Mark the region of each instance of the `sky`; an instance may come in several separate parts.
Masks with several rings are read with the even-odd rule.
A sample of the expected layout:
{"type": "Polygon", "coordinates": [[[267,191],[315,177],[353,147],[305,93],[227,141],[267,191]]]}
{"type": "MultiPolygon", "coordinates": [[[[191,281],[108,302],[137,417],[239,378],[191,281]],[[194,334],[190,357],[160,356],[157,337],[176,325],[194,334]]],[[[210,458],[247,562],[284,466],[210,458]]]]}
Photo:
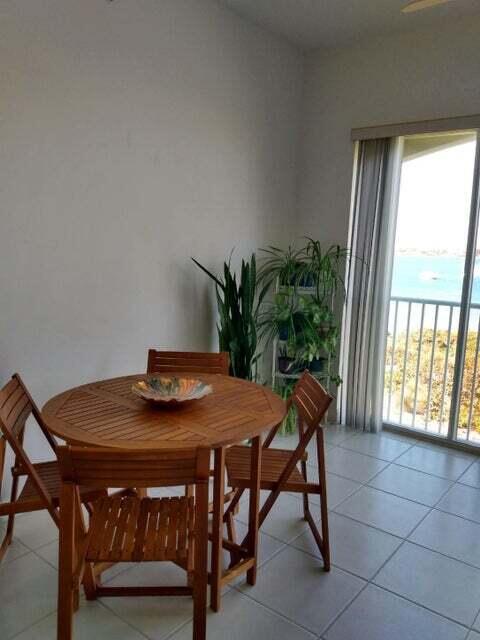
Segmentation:
{"type": "Polygon", "coordinates": [[[458,145],[438,150],[404,161],[402,167],[395,250],[403,252],[408,249],[424,252],[439,251],[457,255],[464,255],[468,229],[473,171],[475,156],[475,138],[458,145]]]}

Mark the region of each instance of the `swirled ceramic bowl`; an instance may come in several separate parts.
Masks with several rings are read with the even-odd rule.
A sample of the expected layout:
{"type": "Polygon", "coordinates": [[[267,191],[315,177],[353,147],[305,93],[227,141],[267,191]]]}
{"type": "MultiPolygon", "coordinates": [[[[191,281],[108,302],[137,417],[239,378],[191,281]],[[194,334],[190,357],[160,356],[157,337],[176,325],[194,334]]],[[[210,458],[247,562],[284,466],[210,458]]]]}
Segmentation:
{"type": "Polygon", "coordinates": [[[148,402],[156,404],[160,404],[173,405],[197,400],[206,396],[212,393],[212,387],[198,379],[194,378],[160,377],[151,377],[137,382],[132,385],[132,392],[148,402]]]}

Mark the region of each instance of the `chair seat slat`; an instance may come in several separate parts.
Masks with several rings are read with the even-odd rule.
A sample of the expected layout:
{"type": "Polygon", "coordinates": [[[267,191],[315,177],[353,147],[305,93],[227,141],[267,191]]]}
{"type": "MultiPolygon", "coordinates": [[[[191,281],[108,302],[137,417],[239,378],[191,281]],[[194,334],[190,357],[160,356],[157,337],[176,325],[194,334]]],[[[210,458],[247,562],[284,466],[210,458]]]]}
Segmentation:
{"type": "Polygon", "coordinates": [[[189,527],[193,523],[194,498],[183,497],[161,498],[141,498],[129,496],[111,496],[97,501],[94,506],[88,545],[86,552],[86,560],[95,562],[138,561],[184,560],[188,554],[190,537],[189,527]]]}

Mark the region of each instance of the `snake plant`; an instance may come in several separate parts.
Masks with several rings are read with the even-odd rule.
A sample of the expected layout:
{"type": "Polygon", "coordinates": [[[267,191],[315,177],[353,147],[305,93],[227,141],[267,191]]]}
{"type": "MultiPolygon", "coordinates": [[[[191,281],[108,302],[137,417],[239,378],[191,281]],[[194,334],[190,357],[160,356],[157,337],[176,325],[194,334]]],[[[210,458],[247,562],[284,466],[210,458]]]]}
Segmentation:
{"type": "Polygon", "coordinates": [[[263,288],[257,296],[257,276],[255,255],[253,253],[249,262],[242,261],[239,283],[235,273],[232,269],[230,260],[224,263],[223,278],[213,274],[205,267],[192,257],[193,262],[215,283],[219,320],[217,327],[220,351],[227,351],[230,355],[230,364],[231,374],[237,377],[251,380],[257,378],[257,361],[259,357],[257,350],[257,326],[259,307],[267,291],[267,287],[263,288]]]}

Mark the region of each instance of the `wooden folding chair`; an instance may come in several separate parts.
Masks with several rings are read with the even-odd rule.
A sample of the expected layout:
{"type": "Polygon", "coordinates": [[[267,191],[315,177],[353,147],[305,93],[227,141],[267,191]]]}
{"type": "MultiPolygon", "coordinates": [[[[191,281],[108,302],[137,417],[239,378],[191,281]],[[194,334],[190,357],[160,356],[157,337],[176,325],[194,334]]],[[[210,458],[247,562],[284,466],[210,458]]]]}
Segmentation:
{"type": "MultiPolygon", "coordinates": [[[[147,370],[147,374],[178,373],[196,373],[219,374],[227,376],[230,374],[230,361],[228,352],[213,353],[209,352],[184,352],[160,351],[153,349],[149,349],[148,353],[147,370]]],[[[227,527],[229,531],[229,536],[234,534],[234,523],[233,514],[227,519],[227,527]]],[[[233,497],[235,492],[231,491],[225,494],[224,502],[229,502],[233,497]]],[[[191,488],[186,487],[186,495],[191,495],[191,488]]],[[[209,511],[213,512],[214,506],[211,502],[209,506],[209,511]]],[[[215,474],[211,469],[211,476],[215,474]]]]}
{"type": "MultiPolygon", "coordinates": [[[[273,427],[263,444],[260,489],[271,491],[259,512],[259,529],[282,491],[303,493],[303,504],[304,518],[309,524],[323,559],[325,571],[330,571],[330,556],[324,447],[324,438],[321,422],[331,402],[332,398],[312,375],[306,371],[296,385],[292,394],[287,403],[287,411],[294,404],[298,414],[299,442],[295,450],[288,450],[269,448],[280,426],[273,427]],[[307,447],[314,435],[316,435],[318,466],[318,482],[313,482],[307,479],[307,447]],[[320,495],[321,521],[322,534],[320,534],[312,516],[309,506],[309,494],[320,495]]],[[[226,466],[229,485],[236,489],[236,494],[226,511],[224,519],[228,519],[238,503],[244,490],[251,486],[250,462],[251,458],[250,448],[246,446],[234,446],[226,451],[226,466]]]]}
{"type": "Polygon", "coordinates": [[[71,640],[72,634],[74,601],[82,576],[95,563],[162,561],[172,561],[186,569],[190,578],[185,586],[106,587],[94,584],[92,591],[87,593],[87,598],[120,596],[193,595],[194,603],[193,640],[204,640],[206,636],[207,557],[208,537],[208,489],[210,450],[205,448],[195,450],[153,451],[58,447],[58,454],[62,479],[58,613],[58,639],[71,640]],[[106,496],[95,503],[88,532],[84,533],[80,503],[79,485],[91,486],[97,490],[122,486],[149,487],[172,486],[184,484],[195,484],[195,497],[152,498],[135,496],[106,496]]]}
{"type": "MultiPolygon", "coordinates": [[[[0,516],[8,516],[6,532],[0,547],[0,561],[12,540],[14,529],[14,520],[17,513],[30,512],[47,509],[56,525],[60,525],[58,510],[59,505],[61,482],[57,460],[32,464],[23,446],[25,427],[28,418],[32,414],[55,455],[57,450],[57,445],[43,422],[40,412],[18,374],[14,374],[12,378],[0,391],[0,484],[3,477],[6,447],[7,442],[15,454],[14,465],[11,470],[12,478],[10,501],[0,503],[0,516]],[[19,482],[23,476],[26,480],[23,487],[19,492],[19,482]]],[[[79,494],[83,503],[88,504],[107,492],[82,488],[79,494]]]]}
{"type": "Polygon", "coordinates": [[[216,353],[198,352],[182,352],[160,351],[150,349],[148,353],[147,374],[159,374],[167,372],[190,373],[204,373],[229,375],[229,354],[225,352],[216,353]]]}

